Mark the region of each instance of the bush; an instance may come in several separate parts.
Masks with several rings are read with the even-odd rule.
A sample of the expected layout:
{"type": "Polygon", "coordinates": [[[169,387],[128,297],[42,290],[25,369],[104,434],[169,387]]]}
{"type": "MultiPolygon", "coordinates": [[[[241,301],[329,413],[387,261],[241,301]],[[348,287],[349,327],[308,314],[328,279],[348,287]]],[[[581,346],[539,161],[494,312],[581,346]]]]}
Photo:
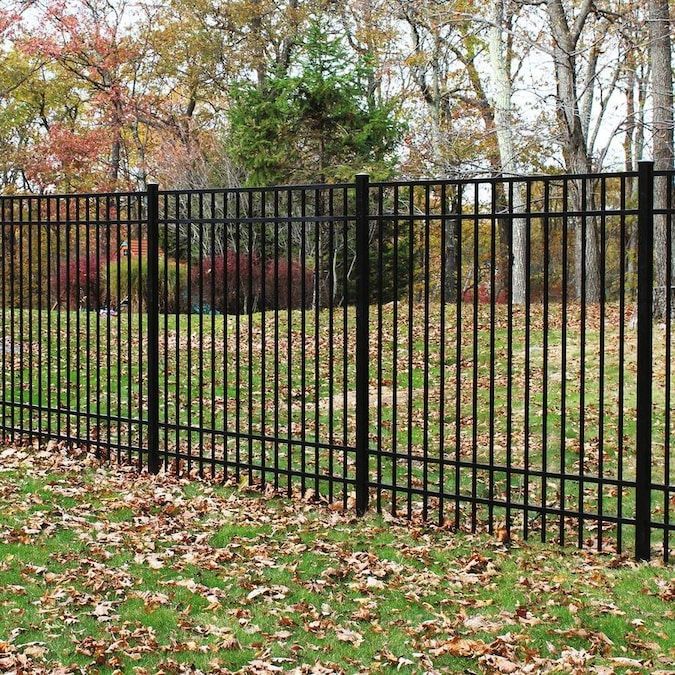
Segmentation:
{"type": "MultiPolygon", "coordinates": [[[[489,283],[481,283],[478,287],[478,304],[491,304],[491,289],[489,283]]],[[[508,293],[507,289],[497,289],[495,295],[495,304],[506,304],[508,301],[508,293]]],[[[473,285],[472,287],[465,289],[462,294],[462,302],[473,303],[475,295],[473,285]]]]}
{"type": "MultiPolygon", "coordinates": [[[[143,307],[147,307],[147,259],[143,259],[141,264],[139,258],[124,257],[120,260],[111,261],[104,276],[106,281],[102,288],[102,302],[106,303],[108,291],[111,305],[118,308],[125,299],[132,310],[138,310],[142,301],[143,307]]],[[[184,313],[189,310],[187,299],[187,266],[183,263],[177,264],[173,261],[168,261],[161,255],[158,262],[158,271],[159,311],[165,313],[184,313]]]]}
{"type": "MultiPolygon", "coordinates": [[[[188,277],[188,264],[159,257],[159,304],[161,312],[188,313],[194,308],[207,306],[219,312],[232,314],[261,311],[263,307],[263,280],[265,285],[265,309],[269,310],[302,307],[302,265],[298,262],[279,259],[277,267],[274,260],[270,260],[265,264],[263,277],[263,267],[260,256],[228,250],[224,256],[208,257],[198,262],[191,263],[188,277]]],[[[147,305],[146,288],[147,260],[143,260],[141,265],[138,258],[124,258],[118,261],[111,261],[106,274],[105,263],[100,276],[100,305],[106,305],[109,292],[111,306],[118,308],[123,301],[127,301],[131,309],[137,311],[142,301],[143,307],[147,305]]],[[[305,307],[311,307],[314,299],[314,274],[312,269],[305,269],[305,307]]]]}
{"type": "MultiPolygon", "coordinates": [[[[302,266],[298,261],[293,261],[289,264],[286,259],[280,259],[277,264],[273,259],[267,262],[265,273],[265,303],[266,309],[274,309],[299,308],[303,305],[302,298],[302,266]],[[290,294],[289,291],[289,279],[290,281],[290,294]]],[[[305,307],[311,307],[313,303],[314,291],[314,273],[312,269],[305,269],[305,307]]]]}
{"type": "Polygon", "coordinates": [[[97,263],[99,262],[95,254],[66,262],[62,262],[57,272],[57,279],[52,280],[52,290],[55,297],[58,290],[58,301],[60,305],[75,309],[84,308],[88,310],[97,310],[101,305],[104,285],[97,263]]]}
{"type": "Polygon", "coordinates": [[[184,313],[188,311],[187,296],[188,280],[187,267],[185,263],[178,263],[177,265],[175,260],[170,260],[160,255],[158,265],[159,311],[165,313],[184,313]]]}
{"type": "MultiPolygon", "coordinates": [[[[294,260],[290,265],[284,258],[278,261],[268,260],[264,267],[264,279],[262,262],[258,256],[229,250],[225,256],[208,257],[191,266],[191,305],[196,306],[209,306],[223,313],[233,314],[260,311],[264,308],[269,310],[291,308],[299,308],[302,304],[302,265],[294,260]]],[[[314,289],[314,275],[311,269],[305,271],[305,308],[312,305],[314,289]]]]}
{"type": "MultiPolygon", "coordinates": [[[[382,231],[373,231],[369,246],[369,299],[371,304],[388,303],[395,299],[406,298],[411,281],[409,273],[413,273],[412,284],[414,290],[423,282],[424,262],[422,253],[417,243],[413,242],[413,250],[411,251],[411,239],[409,230],[398,223],[393,224],[397,229],[396,236],[393,225],[387,223],[380,225],[382,231]],[[382,250],[380,254],[380,243],[382,250]]],[[[338,248],[336,258],[336,293],[340,296],[344,296],[346,304],[351,305],[356,304],[357,294],[357,286],[354,254],[351,250],[346,257],[344,249],[338,248]],[[348,272],[348,277],[345,283],[345,265],[348,272]]]]}
{"type": "Polygon", "coordinates": [[[191,304],[200,306],[207,305],[223,313],[242,313],[260,308],[261,285],[261,265],[259,256],[228,250],[225,256],[208,257],[191,264],[191,304]]]}

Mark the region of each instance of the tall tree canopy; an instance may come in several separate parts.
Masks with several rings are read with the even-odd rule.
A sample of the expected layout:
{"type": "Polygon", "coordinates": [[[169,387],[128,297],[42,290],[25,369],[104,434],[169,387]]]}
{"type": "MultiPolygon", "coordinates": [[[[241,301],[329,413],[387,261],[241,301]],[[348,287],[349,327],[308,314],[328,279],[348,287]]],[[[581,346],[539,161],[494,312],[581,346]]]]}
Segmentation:
{"type": "Polygon", "coordinates": [[[322,181],[349,178],[358,170],[368,169],[377,173],[388,172],[393,165],[393,153],[401,137],[402,125],[396,117],[396,103],[394,99],[382,103],[368,85],[373,68],[367,56],[355,58],[347,52],[342,35],[333,33],[326,22],[312,20],[297,48],[290,69],[273,71],[261,82],[242,81],[236,84],[231,92],[232,103],[228,113],[229,123],[228,148],[234,161],[243,167],[250,183],[259,185],[286,181],[322,181]]]}
{"type": "Polygon", "coordinates": [[[231,0],[172,0],[162,5],[145,0],[7,0],[0,13],[0,178],[6,188],[33,191],[140,186],[150,178],[179,187],[342,178],[359,169],[410,176],[445,176],[633,167],[642,154],[654,152],[662,166],[672,152],[668,101],[672,96],[669,3],[644,0],[504,0],[485,7],[473,0],[231,0]]]}

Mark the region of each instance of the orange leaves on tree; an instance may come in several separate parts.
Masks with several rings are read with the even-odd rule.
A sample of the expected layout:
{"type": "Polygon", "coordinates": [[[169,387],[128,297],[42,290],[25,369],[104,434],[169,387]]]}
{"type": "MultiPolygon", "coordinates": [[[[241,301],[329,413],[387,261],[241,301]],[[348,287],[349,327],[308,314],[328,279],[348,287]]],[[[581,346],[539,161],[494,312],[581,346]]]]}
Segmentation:
{"type": "Polygon", "coordinates": [[[110,133],[106,128],[74,130],[58,123],[51,126],[45,137],[32,149],[25,159],[25,168],[28,179],[44,189],[56,184],[69,184],[72,188],[82,189],[93,187],[102,187],[100,175],[106,171],[102,161],[110,144],[110,133]]]}

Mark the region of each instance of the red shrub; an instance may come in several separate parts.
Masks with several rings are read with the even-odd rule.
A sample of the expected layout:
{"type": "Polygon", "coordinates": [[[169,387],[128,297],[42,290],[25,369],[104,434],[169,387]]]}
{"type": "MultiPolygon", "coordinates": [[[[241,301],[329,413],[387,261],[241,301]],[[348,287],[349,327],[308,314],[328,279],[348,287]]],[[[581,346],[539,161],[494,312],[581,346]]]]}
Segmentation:
{"type": "MultiPolygon", "coordinates": [[[[302,282],[303,274],[301,262],[293,261],[289,264],[286,259],[279,259],[278,262],[271,260],[267,262],[265,273],[265,305],[267,309],[299,308],[303,306],[302,297],[302,282]]],[[[305,269],[305,292],[304,307],[311,307],[313,303],[314,289],[314,274],[312,269],[305,269]]]]}
{"type": "MultiPolygon", "coordinates": [[[[489,284],[479,284],[478,289],[478,304],[489,304],[491,300],[491,290],[489,284]]],[[[508,301],[508,291],[505,289],[497,290],[495,301],[495,304],[506,304],[508,301]]],[[[465,302],[473,302],[474,298],[474,287],[470,287],[465,290],[462,295],[462,300],[465,302]]]]}
{"type": "Polygon", "coordinates": [[[92,254],[89,258],[83,257],[62,262],[57,272],[57,277],[53,279],[52,286],[54,294],[58,294],[58,302],[63,306],[68,306],[71,310],[83,308],[90,310],[98,309],[101,305],[103,284],[96,255],[92,254]]]}
{"type": "MultiPolygon", "coordinates": [[[[286,259],[280,259],[276,264],[274,260],[269,260],[264,266],[264,279],[261,259],[256,255],[228,250],[225,256],[208,257],[199,262],[191,264],[191,306],[208,305],[223,313],[240,313],[263,310],[263,301],[266,309],[284,309],[289,307],[298,308],[302,306],[302,265],[294,260],[290,265],[286,259]]],[[[313,301],[314,285],[313,269],[305,269],[305,306],[310,307],[313,301]]]]}
{"type": "Polygon", "coordinates": [[[234,313],[242,313],[248,311],[255,311],[258,307],[261,288],[261,264],[258,256],[228,250],[225,256],[208,257],[191,265],[191,304],[199,306],[208,305],[221,312],[234,313]]]}

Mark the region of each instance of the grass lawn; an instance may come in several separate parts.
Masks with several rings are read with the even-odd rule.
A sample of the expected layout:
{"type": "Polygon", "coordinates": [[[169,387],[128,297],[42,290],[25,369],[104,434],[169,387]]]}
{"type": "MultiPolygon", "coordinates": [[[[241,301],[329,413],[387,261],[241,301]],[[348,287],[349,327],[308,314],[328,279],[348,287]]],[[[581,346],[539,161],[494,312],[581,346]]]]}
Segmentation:
{"type": "Polygon", "coordinates": [[[0,672],[159,672],[334,673],[379,672],[552,672],[639,673],[672,672],[675,667],[675,581],[672,568],[634,562],[615,556],[514,541],[508,548],[496,539],[370,515],[360,520],[326,505],[309,504],[197,479],[140,475],[130,468],[103,465],[86,453],[77,455],[52,443],[49,448],[0,449],[0,672]]]}
{"type": "MultiPolygon", "coordinates": [[[[635,444],[636,333],[629,323],[633,307],[626,306],[622,323],[618,304],[607,304],[603,317],[597,306],[588,305],[583,322],[580,306],[551,304],[546,324],[540,304],[515,308],[510,325],[506,306],[497,305],[493,322],[489,305],[480,305],[475,319],[471,303],[463,304],[459,322],[455,305],[412,305],[400,302],[370,309],[371,447],[391,454],[381,460],[371,456],[371,480],[397,487],[374,494],[380,508],[391,511],[396,493],[396,512],[414,513],[421,501],[413,492],[424,487],[446,496],[443,516],[452,521],[456,489],[465,500],[496,499],[547,505],[551,509],[629,517],[634,516],[634,489],[616,481],[635,481],[635,444]]],[[[284,311],[242,316],[160,315],[161,446],[170,455],[181,453],[202,461],[202,469],[215,472],[219,461],[305,471],[309,477],[291,482],[328,495],[328,476],[354,478],[354,452],[342,449],[355,443],[355,309],[317,312],[284,311]],[[257,440],[264,437],[284,439],[279,443],[257,440]]],[[[0,319],[5,337],[2,365],[3,424],[133,447],[145,446],[147,373],[146,315],[135,313],[109,317],[86,312],[5,310],[0,319]]],[[[675,443],[673,416],[666,418],[666,367],[664,327],[654,326],[654,409],[653,482],[659,486],[675,485],[675,462],[665,462],[666,442],[675,443]]],[[[563,530],[576,540],[578,520],[556,516],[515,510],[510,514],[515,525],[533,532],[545,528],[554,538],[563,530]]],[[[610,548],[634,539],[629,527],[620,533],[612,522],[587,521],[580,539],[596,546],[600,528],[610,548]]],[[[654,519],[661,522],[675,506],[675,494],[662,487],[653,490],[654,519]]],[[[488,508],[463,502],[461,520],[473,515],[480,523],[488,519],[488,508]]],[[[672,545],[656,527],[653,539],[654,549],[672,545]]],[[[330,496],[346,504],[347,492],[338,482],[330,496]]],[[[438,519],[440,503],[436,498],[429,502],[430,517],[438,519]]],[[[505,508],[494,509],[495,521],[505,520],[505,508]]],[[[282,475],[276,488],[289,484],[282,475]]],[[[264,481],[275,480],[268,470],[264,481]]]]}

